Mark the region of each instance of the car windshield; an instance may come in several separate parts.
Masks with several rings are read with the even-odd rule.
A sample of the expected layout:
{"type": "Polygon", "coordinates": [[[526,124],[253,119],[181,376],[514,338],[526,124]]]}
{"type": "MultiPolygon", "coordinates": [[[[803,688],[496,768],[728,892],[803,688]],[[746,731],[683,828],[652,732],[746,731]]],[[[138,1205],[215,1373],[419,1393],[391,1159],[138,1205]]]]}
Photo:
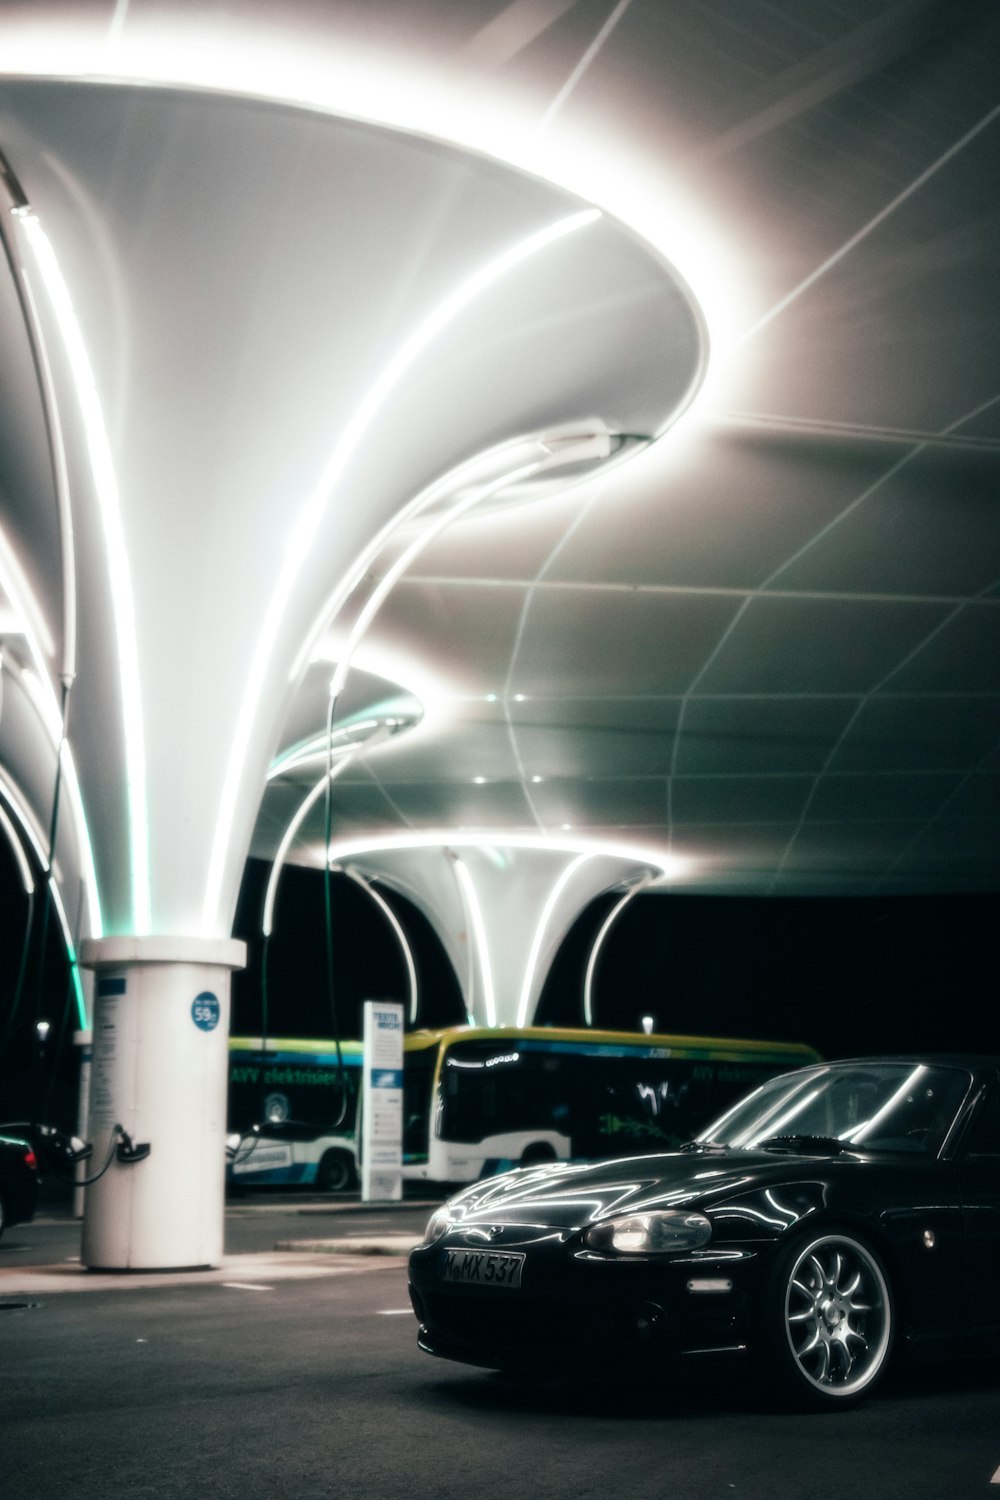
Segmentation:
{"type": "Polygon", "coordinates": [[[970,1085],[970,1075],[960,1067],[888,1062],[818,1066],[771,1079],[741,1101],[699,1135],[696,1144],[752,1149],[808,1148],[810,1141],[834,1149],[892,1150],[936,1155],[970,1085]]]}

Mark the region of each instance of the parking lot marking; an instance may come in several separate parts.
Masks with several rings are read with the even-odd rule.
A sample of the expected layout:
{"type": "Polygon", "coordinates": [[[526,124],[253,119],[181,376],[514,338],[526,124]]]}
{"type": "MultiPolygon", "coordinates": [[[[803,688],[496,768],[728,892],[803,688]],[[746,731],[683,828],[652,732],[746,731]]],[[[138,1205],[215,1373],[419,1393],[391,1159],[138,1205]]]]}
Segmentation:
{"type": "Polygon", "coordinates": [[[221,1284],[228,1288],[249,1290],[251,1291],[264,1292],[273,1290],[272,1286],[259,1284],[235,1282],[226,1282],[221,1284]]]}
{"type": "Polygon", "coordinates": [[[397,1309],[392,1309],[378,1310],[378,1315],[387,1316],[408,1315],[412,1315],[412,1309],[408,1308],[399,1308],[397,1309]]]}
{"type": "Polygon", "coordinates": [[[991,1484],[1000,1484],[1000,1467],[994,1474],[991,1480],[991,1484]]]}

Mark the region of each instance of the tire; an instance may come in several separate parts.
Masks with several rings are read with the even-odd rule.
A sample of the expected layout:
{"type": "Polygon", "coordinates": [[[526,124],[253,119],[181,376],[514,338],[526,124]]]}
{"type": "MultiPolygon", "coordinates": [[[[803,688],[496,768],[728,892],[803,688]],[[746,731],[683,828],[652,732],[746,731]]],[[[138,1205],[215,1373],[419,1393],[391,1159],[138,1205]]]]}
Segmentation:
{"type": "Polygon", "coordinates": [[[356,1184],[356,1173],[353,1159],[349,1153],[341,1150],[332,1149],[325,1152],[317,1166],[317,1184],[324,1192],[336,1192],[348,1190],[356,1184]]]}
{"type": "Polygon", "coordinates": [[[778,1255],[763,1299],[757,1345],[776,1395],[798,1406],[816,1410],[844,1409],[871,1393],[886,1371],[892,1349],[895,1327],[894,1305],[886,1272],[876,1252],[853,1232],[829,1228],[824,1233],[797,1237],[778,1255]]]}

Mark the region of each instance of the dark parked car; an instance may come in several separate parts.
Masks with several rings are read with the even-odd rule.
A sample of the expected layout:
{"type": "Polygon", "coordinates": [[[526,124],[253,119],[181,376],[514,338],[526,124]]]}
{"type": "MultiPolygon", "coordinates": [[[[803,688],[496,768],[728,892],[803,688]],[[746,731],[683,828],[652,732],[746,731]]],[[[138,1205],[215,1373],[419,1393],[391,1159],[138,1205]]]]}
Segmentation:
{"type": "Polygon", "coordinates": [[[423,1244],[410,1256],[410,1283],[421,1348],[431,1354],[498,1369],[575,1371],[594,1363],[637,1369],[738,1352],[760,1365],[772,1390],[799,1405],[842,1408],[874,1389],[896,1347],[932,1347],[961,1335],[1000,1340],[1000,1304],[991,1296],[1000,1262],[1000,1058],[899,1057],[824,1063],[768,1080],[678,1152],[590,1164],[525,1168],[462,1191],[432,1216],[423,1244]]]}
{"type": "Polygon", "coordinates": [[[38,1194],[37,1163],[35,1153],[28,1141],[5,1133],[0,1133],[0,1235],[5,1228],[31,1219],[35,1210],[38,1194]]]}

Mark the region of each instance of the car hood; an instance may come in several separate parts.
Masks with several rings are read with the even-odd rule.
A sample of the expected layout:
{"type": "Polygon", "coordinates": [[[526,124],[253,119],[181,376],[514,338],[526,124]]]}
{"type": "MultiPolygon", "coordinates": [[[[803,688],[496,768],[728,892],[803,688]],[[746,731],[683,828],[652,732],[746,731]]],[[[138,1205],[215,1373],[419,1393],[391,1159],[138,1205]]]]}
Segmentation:
{"type": "Polygon", "coordinates": [[[561,1165],[521,1169],[474,1185],[451,1200],[452,1213],[462,1224],[532,1224],[573,1230],[613,1213],[637,1213],[655,1209],[696,1207],[707,1209],[757,1188],[811,1179],[863,1159],[856,1153],[832,1153],[828,1156],[736,1150],[661,1154],[582,1165],[561,1165]]]}

